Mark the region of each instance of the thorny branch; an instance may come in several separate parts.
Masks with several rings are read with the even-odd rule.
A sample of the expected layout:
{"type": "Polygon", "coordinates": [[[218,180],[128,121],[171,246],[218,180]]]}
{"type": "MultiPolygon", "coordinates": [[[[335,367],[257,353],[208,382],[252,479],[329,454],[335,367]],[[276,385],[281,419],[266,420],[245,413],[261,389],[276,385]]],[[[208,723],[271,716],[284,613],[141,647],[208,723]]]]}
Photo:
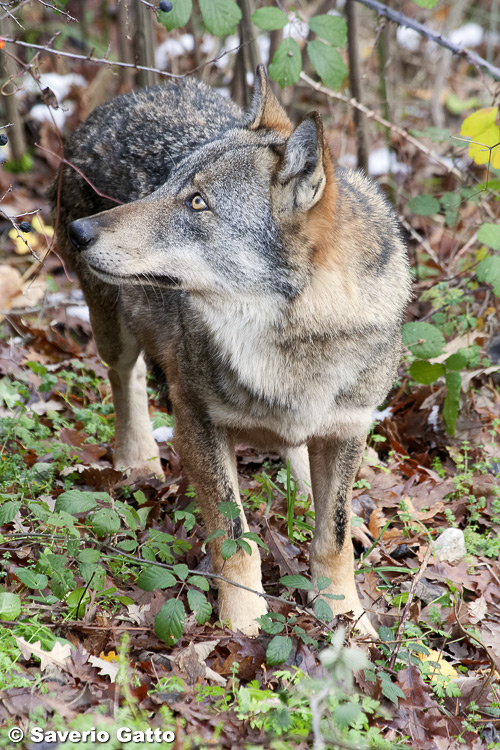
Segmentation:
{"type": "Polygon", "coordinates": [[[376,0],[356,0],[371,9],[375,10],[378,14],[387,18],[400,26],[411,28],[427,39],[443,47],[448,49],[455,54],[466,59],[470,64],[486,70],[492,78],[500,82],[500,69],[470,50],[453,42],[439,33],[398,11],[392,9],[381,3],[376,0]]]}

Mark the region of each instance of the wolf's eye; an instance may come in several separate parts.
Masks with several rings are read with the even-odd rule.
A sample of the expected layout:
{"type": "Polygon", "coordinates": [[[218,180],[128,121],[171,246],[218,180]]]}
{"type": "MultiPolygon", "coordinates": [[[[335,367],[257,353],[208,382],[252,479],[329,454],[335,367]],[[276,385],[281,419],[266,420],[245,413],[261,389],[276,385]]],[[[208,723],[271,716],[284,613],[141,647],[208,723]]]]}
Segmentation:
{"type": "Polygon", "coordinates": [[[210,210],[207,204],[200,194],[195,194],[186,198],[185,203],[187,207],[194,211],[201,211],[210,210]]]}

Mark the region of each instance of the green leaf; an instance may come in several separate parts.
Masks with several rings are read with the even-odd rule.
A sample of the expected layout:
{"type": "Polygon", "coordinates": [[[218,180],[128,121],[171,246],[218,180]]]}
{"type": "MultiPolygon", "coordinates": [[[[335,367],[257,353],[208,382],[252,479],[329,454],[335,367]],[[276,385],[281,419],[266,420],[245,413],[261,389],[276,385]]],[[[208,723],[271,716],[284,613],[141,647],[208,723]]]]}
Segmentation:
{"type": "Polygon", "coordinates": [[[257,10],[252,14],[251,19],[253,23],[261,29],[267,31],[283,29],[288,23],[288,17],[283,11],[275,7],[265,7],[257,10]]]}
{"type": "Polygon", "coordinates": [[[459,371],[467,367],[469,359],[465,350],[462,349],[453,354],[445,360],[445,365],[448,370],[459,371]]]}
{"type": "Polygon", "coordinates": [[[323,82],[328,87],[334,89],[339,87],[347,74],[347,68],[338,50],[331,47],[319,41],[312,41],[307,44],[307,50],[311,63],[323,82]]]}
{"type": "Polygon", "coordinates": [[[446,373],[445,379],[446,385],[446,394],[443,409],[443,417],[446,429],[450,436],[454,437],[457,418],[460,406],[461,377],[459,373],[453,371],[446,373]]]}
{"type": "Polygon", "coordinates": [[[312,31],[327,42],[336,47],[345,47],[347,40],[347,25],[345,20],[339,16],[335,16],[324,14],[310,18],[309,22],[309,26],[312,31]]]}
{"type": "Polygon", "coordinates": [[[99,549],[86,548],[81,551],[78,555],[78,561],[85,564],[92,564],[97,563],[101,558],[102,554],[99,549]]]}
{"type": "Polygon", "coordinates": [[[427,138],[436,143],[448,142],[451,137],[451,133],[449,129],[441,128],[433,126],[429,126],[422,130],[410,129],[410,134],[418,138],[427,138]]]}
{"type": "Polygon", "coordinates": [[[137,585],[145,591],[152,591],[155,589],[162,589],[169,588],[177,584],[177,579],[168,571],[158,566],[147,566],[142,570],[137,579],[137,585]]]}
{"type": "MultiPolygon", "coordinates": [[[[332,580],[327,577],[321,576],[317,578],[316,586],[319,592],[327,588],[332,584],[332,580]]],[[[361,522],[363,522],[361,518],[361,522]]],[[[352,525],[356,525],[358,524],[354,524],[352,525]]]]}
{"type": "Polygon", "coordinates": [[[280,583],[288,587],[308,591],[312,589],[312,585],[310,580],[301,575],[286,575],[280,578],[280,583]]]}
{"type": "Polygon", "coordinates": [[[241,516],[241,508],[236,502],[232,501],[226,501],[218,504],[218,508],[221,513],[228,519],[233,520],[241,516]]]}
{"type": "Polygon", "coordinates": [[[266,652],[266,660],[268,665],[272,666],[280,664],[287,660],[291,653],[293,644],[290,637],[277,635],[269,642],[266,652]]]}
{"type": "Polygon", "coordinates": [[[423,359],[430,359],[439,356],[442,352],[446,343],[442,333],[434,325],[424,322],[405,323],[402,328],[402,336],[403,342],[414,356],[423,359]]]}
{"type": "Polygon", "coordinates": [[[195,589],[192,589],[187,591],[187,597],[190,608],[195,614],[198,624],[202,625],[210,619],[212,612],[212,607],[203,593],[195,589]]]}
{"type": "Polygon", "coordinates": [[[21,601],[19,595],[8,592],[2,592],[0,595],[0,620],[16,620],[21,611],[21,601]]]}
{"type": "Polygon", "coordinates": [[[430,195],[424,195],[419,195],[411,199],[408,203],[408,210],[415,215],[420,215],[429,216],[437,214],[440,209],[440,202],[430,195]]]}
{"type": "Polygon", "coordinates": [[[92,515],[90,520],[91,526],[97,536],[107,536],[120,530],[121,523],[120,522],[120,518],[118,514],[115,510],[108,508],[103,508],[92,515]]]}
{"type": "Polygon", "coordinates": [[[234,0],[199,0],[200,10],[207,30],[216,36],[225,36],[233,33],[235,27],[241,19],[241,11],[234,0]]]}
{"type": "Polygon", "coordinates": [[[248,539],[253,541],[259,546],[263,548],[267,551],[268,551],[268,547],[267,546],[262,540],[259,536],[259,535],[253,532],[245,532],[241,535],[240,539],[248,539]]]}
{"type": "Polygon", "coordinates": [[[500,225],[491,223],[486,223],[481,225],[478,231],[478,241],[486,245],[494,250],[500,250],[500,225]]]}
{"type": "Polygon", "coordinates": [[[398,701],[400,697],[403,701],[406,697],[404,693],[400,687],[392,682],[391,677],[386,673],[381,671],[379,674],[381,685],[382,692],[384,696],[398,707],[398,701]]]}
{"type": "Polygon", "coordinates": [[[188,578],[187,583],[196,586],[204,591],[209,591],[209,583],[207,579],[201,576],[197,575],[193,575],[188,578]]]}
{"type": "Polygon", "coordinates": [[[6,501],[0,505],[0,526],[11,522],[16,516],[21,506],[21,501],[6,501]]]}
{"type": "Polygon", "coordinates": [[[356,722],[362,712],[362,708],[359,703],[347,702],[338,706],[333,713],[333,719],[335,723],[342,727],[353,726],[356,722]]]}
{"type": "Polygon", "coordinates": [[[202,551],[204,551],[206,547],[207,544],[217,538],[221,537],[226,536],[226,532],[225,532],[221,529],[217,529],[211,533],[206,539],[202,546],[202,551]]]}
{"type": "Polygon", "coordinates": [[[231,539],[226,539],[221,546],[221,555],[223,560],[227,560],[235,554],[238,548],[237,542],[231,539]]]}
{"type": "Polygon", "coordinates": [[[435,7],[438,1],[439,0],[414,0],[415,3],[419,6],[426,9],[431,9],[435,7]]]}
{"type": "Polygon", "coordinates": [[[14,571],[15,575],[21,580],[24,585],[31,589],[40,590],[44,589],[48,583],[48,579],[46,575],[37,573],[29,569],[17,568],[14,571]]]}
{"type": "Polygon", "coordinates": [[[291,38],[287,38],[281,42],[277,49],[269,66],[269,75],[274,80],[283,88],[297,83],[299,79],[302,66],[302,61],[300,48],[297,42],[291,38]]]}
{"type": "Polygon", "coordinates": [[[271,635],[276,635],[282,632],[285,626],[285,623],[276,620],[272,618],[268,613],[257,618],[256,619],[263,631],[271,635]]]}
{"type": "Polygon", "coordinates": [[[239,538],[236,541],[237,545],[242,549],[243,549],[246,554],[251,555],[252,553],[252,549],[249,543],[243,539],[239,538]]]}
{"type": "Polygon", "coordinates": [[[393,631],[389,628],[385,626],[380,626],[378,629],[378,633],[381,640],[385,642],[395,641],[394,640],[394,635],[393,631]]]}
{"type": "Polygon", "coordinates": [[[70,514],[75,515],[87,512],[98,506],[93,493],[73,489],[63,492],[57,497],[54,508],[56,512],[64,511],[70,514]]]}
{"type": "Polygon", "coordinates": [[[412,379],[421,384],[430,384],[434,382],[445,373],[445,367],[441,364],[432,364],[425,360],[417,360],[410,366],[410,375],[412,379]]]}
{"type": "Polygon", "coordinates": [[[189,569],[187,565],[185,564],[175,564],[173,567],[173,571],[177,577],[181,580],[185,580],[187,577],[189,573],[189,569]]]}
{"type": "Polygon", "coordinates": [[[192,0],[174,0],[172,10],[167,13],[162,11],[158,11],[158,20],[168,31],[185,26],[191,17],[192,9],[192,0]]]}
{"type": "Polygon", "coordinates": [[[492,285],[495,295],[500,297],[500,256],[491,256],[481,261],[477,267],[476,274],[478,279],[492,285]]]}
{"type": "Polygon", "coordinates": [[[326,622],[330,622],[333,618],[333,613],[331,608],[323,598],[318,598],[314,605],[314,612],[317,618],[321,620],[326,622]]]}
{"type": "Polygon", "coordinates": [[[154,627],[156,635],[169,646],[173,646],[180,638],[183,634],[184,630],[185,614],[184,604],[180,601],[176,599],[171,599],[161,608],[156,617],[154,627]]]}

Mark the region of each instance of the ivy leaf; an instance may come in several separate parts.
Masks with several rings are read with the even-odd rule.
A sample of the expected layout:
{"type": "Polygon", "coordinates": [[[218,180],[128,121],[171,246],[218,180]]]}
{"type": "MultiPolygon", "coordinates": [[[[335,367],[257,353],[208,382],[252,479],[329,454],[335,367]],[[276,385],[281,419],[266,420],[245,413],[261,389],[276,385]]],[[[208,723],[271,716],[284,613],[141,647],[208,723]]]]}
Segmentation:
{"type": "MultiPolygon", "coordinates": [[[[477,111],[466,118],[462,124],[460,134],[469,137],[476,142],[469,145],[468,154],[473,161],[477,164],[487,164],[490,157],[490,151],[488,147],[494,146],[500,142],[500,129],[497,123],[498,111],[498,107],[489,107],[477,111]]],[[[495,168],[500,168],[500,146],[491,150],[491,165],[495,168]]]]}
{"type": "Polygon", "coordinates": [[[202,625],[209,620],[212,613],[212,607],[203,593],[195,589],[188,590],[187,597],[189,606],[194,613],[198,624],[202,625]]]}
{"type": "Polygon", "coordinates": [[[490,256],[481,261],[477,267],[476,272],[477,278],[481,281],[491,284],[494,292],[497,297],[500,297],[500,256],[490,256]]]}
{"type": "Polygon", "coordinates": [[[280,578],[280,582],[284,585],[289,588],[293,588],[308,591],[312,589],[312,585],[310,580],[301,575],[286,575],[280,578]]]}
{"type": "Polygon", "coordinates": [[[302,67],[302,61],[300,48],[297,42],[291,38],[287,38],[282,41],[277,49],[269,66],[269,75],[274,80],[283,88],[297,83],[299,78],[302,67]]]}
{"type": "Polygon", "coordinates": [[[462,379],[458,372],[452,371],[446,373],[445,379],[446,385],[446,394],[443,409],[443,419],[445,423],[446,430],[451,437],[454,437],[456,424],[460,405],[460,395],[462,379]]]}
{"type": "Polygon", "coordinates": [[[169,646],[173,646],[180,638],[184,633],[185,613],[184,603],[176,599],[170,599],[160,610],[155,619],[154,629],[157,636],[169,646]]]}
{"type": "Polygon", "coordinates": [[[478,231],[478,241],[497,251],[500,250],[500,227],[498,224],[488,223],[484,223],[478,231]]]}
{"type": "Polygon", "coordinates": [[[347,40],[347,25],[345,20],[339,16],[334,16],[326,14],[315,16],[309,20],[309,26],[312,31],[327,42],[336,47],[345,47],[347,40]]]}
{"type": "Polygon", "coordinates": [[[230,539],[226,539],[221,546],[221,555],[224,561],[226,560],[236,553],[238,546],[235,540],[230,539]]]}
{"type": "Polygon", "coordinates": [[[347,68],[338,50],[331,47],[319,41],[312,41],[307,44],[307,50],[311,63],[323,82],[328,87],[334,89],[339,87],[347,74],[347,68]]]}
{"type": "Polygon", "coordinates": [[[440,208],[439,201],[429,195],[425,194],[423,195],[419,195],[411,199],[408,203],[408,208],[410,212],[416,215],[431,216],[439,212],[440,208]]]}
{"type": "Polygon", "coordinates": [[[169,588],[177,584],[177,579],[168,571],[158,566],[147,566],[142,570],[137,579],[137,585],[145,591],[152,591],[155,589],[162,589],[169,588]]]}
{"type": "Polygon", "coordinates": [[[207,30],[216,36],[225,36],[233,33],[236,25],[240,22],[242,15],[240,9],[234,0],[199,0],[200,10],[207,30]]]}
{"type": "Polygon", "coordinates": [[[269,642],[266,652],[266,658],[267,664],[271,666],[278,665],[286,661],[290,655],[293,644],[290,637],[277,635],[269,642]]]}
{"type": "Polygon", "coordinates": [[[261,29],[267,31],[283,29],[288,23],[288,17],[281,9],[274,7],[265,7],[257,10],[252,14],[251,19],[253,23],[261,29]]]}
{"type": "Polygon", "coordinates": [[[439,356],[442,352],[446,343],[442,333],[434,325],[424,322],[404,323],[402,330],[402,336],[403,342],[414,356],[423,359],[430,359],[439,356]]]}
{"type": "Polygon", "coordinates": [[[436,381],[440,377],[445,374],[445,367],[441,364],[432,364],[425,360],[418,360],[413,362],[410,368],[410,375],[412,379],[421,384],[430,384],[436,381]]]}
{"type": "Polygon", "coordinates": [[[169,31],[178,28],[184,27],[190,19],[192,12],[192,0],[175,0],[172,10],[168,12],[158,11],[158,21],[169,31]]]}

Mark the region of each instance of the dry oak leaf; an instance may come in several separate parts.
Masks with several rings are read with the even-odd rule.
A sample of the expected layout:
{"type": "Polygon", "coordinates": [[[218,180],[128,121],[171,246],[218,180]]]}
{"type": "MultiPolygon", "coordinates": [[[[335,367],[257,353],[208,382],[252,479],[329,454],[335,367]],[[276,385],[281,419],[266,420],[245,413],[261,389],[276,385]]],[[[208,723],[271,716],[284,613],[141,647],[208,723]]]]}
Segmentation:
{"type": "Polygon", "coordinates": [[[117,662],[113,662],[109,661],[104,658],[94,657],[96,656],[89,656],[89,662],[97,669],[99,669],[99,675],[104,676],[109,676],[111,684],[115,682],[120,666],[117,662]]]}
{"type": "Polygon", "coordinates": [[[41,640],[31,644],[22,637],[14,636],[24,658],[28,660],[33,656],[40,658],[40,669],[42,672],[50,666],[54,665],[63,670],[68,670],[71,651],[71,647],[70,643],[64,644],[57,642],[49,652],[41,647],[41,640]]]}

